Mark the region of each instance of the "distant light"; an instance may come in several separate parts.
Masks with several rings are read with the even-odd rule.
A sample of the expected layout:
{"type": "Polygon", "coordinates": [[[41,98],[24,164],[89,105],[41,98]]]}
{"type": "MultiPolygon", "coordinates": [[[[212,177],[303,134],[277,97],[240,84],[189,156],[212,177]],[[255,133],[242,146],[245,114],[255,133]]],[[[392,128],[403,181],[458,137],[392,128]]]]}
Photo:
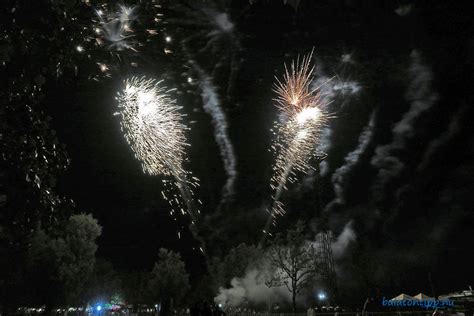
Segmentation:
{"type": "Polygon", "coordinates": [[[79,52],[83,52],[84,50],[82,46],[78,45],[76,48],[77,51],[79,52]]]}
{"type": "Polygon", "coordinates": [[[97,311],[101,311],[102,308],[101,305],[98,305],[96,308],[97,311]]]}
{"type": "Polygon", "coordinates": [[[171,37],[170,36],[166,36],[165,39],[165,41],[169,43],[170,41],[171,43],[171,37]]]}
{"type": "Polygon", "coordinates": [[[321,300],[325,300],[326,298],[326,294],[322,292],[321,291],[318,295],[318,299],[321,300]]]}
{"type": "Polygon", "coordinates": [[[187,80],[188,83],[192,83],[192,78],[190,77],[188,77],[187,80]]]}
{"type": "Polygon", "coordinates": [[[222,308],[222,304],[220,302],[218,305],[219,308],[222,308]]]}

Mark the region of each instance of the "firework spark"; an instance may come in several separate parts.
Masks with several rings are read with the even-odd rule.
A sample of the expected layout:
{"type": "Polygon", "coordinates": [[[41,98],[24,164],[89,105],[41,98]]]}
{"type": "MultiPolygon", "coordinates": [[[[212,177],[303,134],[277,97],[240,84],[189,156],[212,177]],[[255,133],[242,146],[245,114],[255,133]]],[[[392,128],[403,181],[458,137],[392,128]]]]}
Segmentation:
{"type": "Polygon", "coordinates": [[[118,95],[119,112],[117,113],[121,118],[121,128],[128,143],[135,154],[136,158],[141,162],[143,173],[151,175],[162,175],[172,178],[163,180],[166,190],[162,191],[162,195],[172,206],[171,216],[178,210],[183,214],[188,213],[194,225],[198,211],[196,211],[193,203],[194,197],[192,187],[197,187],[199,180],[182,167],[186,159],[185,147],[190,145],[186,142],[185,133],[187,128],[182,121],[182,116],[179,112],[180,108],[171,97],[165,87],[158,80],[133,77],[125,81],[125,88],[118,95]],[[174,189],[178,189],[179,196],[174,189]]]}
{"type": "Polygon", "coordinates": [[[119,5],[117,11],[108,12],[105,8],[96,10],[96,15],[99,21],[98,25],[93,28],[96,34],[96,40],[99,45],[106,44],[109,49],[121,50],[128,49],[135,50],[134,47],[135,44],[132,40],[133,34],[132,25],[137,18],[136,12],[137,8],[136,6],[130,7],[123,5],[119,5]]]}
{"type": "Polygon", "coordinates": [[[276,223],[276,217],[285,213],[283,204],[280,200],[282,192],[287,189],[287,184],[296,182],[298,173],[304,174],[313,169],[310,163],[312,158],[317,156],[316,144],[321,136],[322,129],[326,124],[329,117],[325,109],[327,105],[321,97],[320,87],[311,90],[311,83],[314,69],[311,65],[312,53],[302,59],[292,63],[290,68],[286,67],[283,81],[277,80],[274,91],[278,94],[275,100],[281,115],[284,119],[283,123],[278,121],[274,130],[276,138],[272,148],[276,156],[276,160],[273,169],[273,176],[271,180],[271,187],[273,191],[273,203],[269,219],[264,230],[266,235],[269,231],[269,226],[276,223]]]}
{"type": "Polygon", "coordinates": [[[161,5],[151,2],[140,2],[140,5],[111,4],[104,2],[93,7],[90,12],[91,20],[80,24],[79,31],[81,41],[80,45],[75,45],[75,51],[98,65],[98,71],[90,74],[89,79],[98,81],[105,77],[111,77],[113,73],[119,72],[123,66],[129,66],[136,67],[143,61],[147,59],[142,56],[144,52],[143,46],[153,43],[151,38],[161,33],[156,27],[160,19],[161,13],[157,12],[161,9],[161,5]]]}

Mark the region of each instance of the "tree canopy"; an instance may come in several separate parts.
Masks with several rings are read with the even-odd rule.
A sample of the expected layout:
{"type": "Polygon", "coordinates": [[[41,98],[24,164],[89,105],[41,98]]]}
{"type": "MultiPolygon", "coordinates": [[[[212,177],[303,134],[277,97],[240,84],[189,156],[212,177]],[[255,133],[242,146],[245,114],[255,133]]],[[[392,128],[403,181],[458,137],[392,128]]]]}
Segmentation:
{"type": "Polygon", "coordinates": [[[171,300],[178,301],[186,294],[190,287],[189,282],[189,276],[187,272],[183,261],[180,254],[163,248],[160,248],[157,261],[155,264],[151,273],[151,279],[149,284],[149,288],[153,299],[160,300],[171,300]]]}
{"type": "Polygon", "coordinates": [[[34,294],[38,295],[39,303],[45,303],[48,308],[53,307],[60,303],[65,303],[77,305],[83,305],[87,302],[88,286],[93,274],[97,247],[96,240],[101,235],[101,228],[97,222],[91,215],[81,214],[71,216],[60,231],[55,234],[48,234],[41,228],[37,229],[32,237],[28,253],[30,277],[34,294]]]}

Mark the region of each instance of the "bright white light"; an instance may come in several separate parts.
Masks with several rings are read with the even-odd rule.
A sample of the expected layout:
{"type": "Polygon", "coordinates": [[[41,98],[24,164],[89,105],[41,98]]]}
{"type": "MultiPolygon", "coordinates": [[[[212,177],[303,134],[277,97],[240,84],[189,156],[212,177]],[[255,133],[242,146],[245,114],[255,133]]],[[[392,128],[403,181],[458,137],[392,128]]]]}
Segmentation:
{"type": "Polygon", "coordinates": [[[165,39],[165,41],[169,43],[170,41],[171,43],[171,37],[170,36],[166,36],[165,39]]]}
{"type": "Polygon", "coordinates": [[[326,298],[326,294],[324,292],[320,292],[318,295],[318,299],[321,300],[325,300],[326,298]]]}
{"type": "Polygon", "coordinates": [[[142,166],[143,172],[150,175],[158,175],[171,176],[174,180],[166,180],[162,194],[163,198],[169,202],[173,209],[170,215],[176,210],[187,210],[194,220],[196,208],[193,204],[194,194],[190,186],[198,187],[198,179],[191,176],[191,173],[183,168],[183,164],[186,159],[186,153],[185,149],[188,145],[186,141],[185,132],[187,128],[182,122],[181,107],[177,105],[175,100],[169,95],[166,88],[158,81],[151,79],[133,77],[125,81],[124,91],[119,92],[118,99],[119,116],[121,117],[121,127],[125,137],[142,166]],[[179,191],[181,198],[177,195],[175,190],[179,191]]]}
{"type": "Polygon", "coordinates": [[[98,305],[96,308],[97,311],[101,311],[102,308],[101,305],[98,305]]]}
{"type": "Polygon", "coordinates": [[[101,71],[104,72],[108,70],[108,66],[105,64],[98,63],[98,65],[101,71]]]}
{"type": "Polygon", "coordinates": [[[296,117],[298,124],[302,125],[303,124],[309,120],[317,120],[321,115],[322,114],[320,109],[316,107],[310,107],[312,108],[307,108],[303,109],[300,113],[298,113],[296,117]]]}
{"type": "Polygon", "coordinates": [[[83,52],[84,50],[82,46],[78,45],[76,48],[77,51],[79,52],[83,52]]]}
{"type": "Polygon", "coordinates": [[[133,6],[128,7],[124,5],[119,5],[119,9],[120,9],[118,16],[121,23],[125,23],[129,21],[131,21],[135,18],[134,13],[137,7],[135,6],[131,7],[133,6]]]}
{"type": "Polygon", "coordinates": [[[303,129],[304,130],[301,130],[297,133],[296,138],[298,140],[304,140],[308,135],[308,131],[303,129]]]}
{"type": "Polygon", "coordinates": [[[222,304],[220,302],[218,305],[219,308],[222,308],[222,304]]]}
{"type": "Polygon", "coordinates": [[[299,174],[305,174],[312,170],[311,162],[318,152],[317,146],[322,136],[322,131],[327,122],[328,117],[325,111],[325,101],[321,96],[321,88],[324,84],[316,88],[311,88],[314,68],[311,64],[312,53],[302,58],[292,62],[289,67],[285,65],[285,73],[281,82],[278,78],[273,90],[277,93],[276,105],[280,112],[280,121],[276,122],[274,133],[276,137],[272,147],[275,157],[275,162],[273,166],[273,174],[270,185],[273,192],[272,196],[273,200],[270,215],[267,220],[265,231],[269,230],[271,224],[276,225],[277,215],[281,216],[285,214],[284,204],[279,200],[286,189],[287,183],[296,183],[299,174]]]}
{"type": "Polygon", "coordinates": [[[137,101],[139,113],[141,116],[145,116],[150,114],[154,112],[155,108],[155,105],[154,101],[155,97],[154,93],[150,92],[143,92],[141,90],[138,94],[137,101]]]}
{"type": "Polygon", "coordinates": [[[98,36],[95,40],[101,45],[106,43],[108,48],[117,50],[132,49],[135,44],[133,38],[133,34],[132,26],[137,17],[135,13],[136,6],[130,7],[119,5],[117,10],[108,12],[104,10],[96,10],[96,12],[99,22],[95,27],[94,31],[98,36]]]}

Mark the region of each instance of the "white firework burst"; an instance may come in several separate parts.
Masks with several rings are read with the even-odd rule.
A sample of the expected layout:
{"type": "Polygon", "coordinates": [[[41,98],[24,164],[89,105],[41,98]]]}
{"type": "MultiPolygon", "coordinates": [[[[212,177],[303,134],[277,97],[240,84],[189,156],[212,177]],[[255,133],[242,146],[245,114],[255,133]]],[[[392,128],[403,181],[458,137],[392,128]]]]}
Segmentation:
{"type": "Polygon", "coordinates": [[[185,132],[188,128],[183,123],[183,116],[180,112],[181,107],[177,105],[175,100],[169,95],[169,91],[163,86],[161,81],[151,79],[132,77],[124,82],[125,88],[117,96],[119,110],[116,114],[121,117],[121,128],[125,138],[141,164],[144,173],[151,175],[163,175],[169,178],[162,181],[167,189],[162,192],[163,197],[169,202],[173,209],[169,214],[174,215],[175,211],[179,211],[184,214],[189,213],[194,224],[198,212],[193,204],[194,197],[192,187],[198,186],[198,179],[192,176],[190,172],[184,169],[183,165],[186,160],[185,148],[190,145],[186,142],[185,132]],[[173,185],[179,191],[181,198],[173,189],[173,185]]]}
{"type": "Polygon", "coordinates": [[[108,12],[106,7],[96,10],[96,14],[98,19],[98,24],[94,28],[96,35],[96,40],[99,45],[105,45],[107,48],[119,51],[127,49],[135,50],[134,46],[136,44],[133,40],[133,32],[132,25],[137,18],[136,12],[137,10],[137,6],[132,6],[118,5],[117,10],[108,12]]]}
{"type": "Polygon", "coordinates": [[[277,107],[280,111],[280,115],[285,118],[284,122],[277,122],[274,131],[276,137],[272,148],[276,158],[273,169],[273,176],[271,180],[271,186],[273,193],[273,201],[270,216],[264,231],[268,233],[271,222],[275,225],[277,216],[285,213],[283,204],[280,200],[282,192],[287,189],[287,184],[297,181],[297,174],[305,174],[312,169],[311,159],[318,155],[316,146],[321,136],[322,129],[326,124],[329,117],[326,111],[327,104],[321,99],[320,87],[311,90],[311,85],[314,67],[311,67],[312,53],[300,60],[294,61],[289,69],[285,66],[286,71],[282,82],[277,79],[275,87],[277,107]]]}

